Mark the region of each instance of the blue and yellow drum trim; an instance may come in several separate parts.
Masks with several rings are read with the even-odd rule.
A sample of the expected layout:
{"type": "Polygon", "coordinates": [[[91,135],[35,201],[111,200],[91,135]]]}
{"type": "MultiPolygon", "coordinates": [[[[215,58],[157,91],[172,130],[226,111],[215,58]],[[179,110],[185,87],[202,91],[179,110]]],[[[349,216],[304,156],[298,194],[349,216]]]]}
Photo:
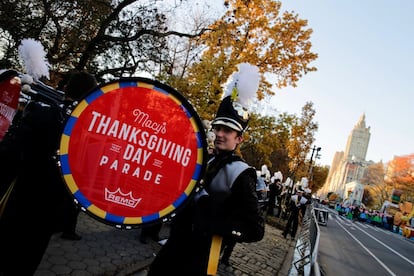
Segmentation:
{"type": "Polygon", "coordinates": [[[65,125],[64,130],[61,136],[60,149],[60,160],[63,177],[70,191],[82,207],[95,216],[113,224],[120,225],[138,225],[144,223],[151,222],[171,214],[188,198],[195,187],[202,172],[204,157],[203,142],[201,132],[202,131],[191,113],[183,104],[181,100],[171,93],[153,84],[141,80],[134,81],[126,80],[125,81],[113,82],[99,87],[93,91],[83,100],[78,104],[72,112],[65,125]],[[69,164],[69,156],[68,152],[70,139],[72,132],[78,118],[92,102],[104,94],[123,87],[141,87],[151,89],[157,91],[166,95],[174,101],[182,109],[186,116],[190,121],[197,139],[197,163],[192,178],[184,192],[179,196],[175,202],[158,212],[142,217],[132,217],[118,216],[105,211],[93,204],[85,197],[79,189],[73,176],[69,164]]]}

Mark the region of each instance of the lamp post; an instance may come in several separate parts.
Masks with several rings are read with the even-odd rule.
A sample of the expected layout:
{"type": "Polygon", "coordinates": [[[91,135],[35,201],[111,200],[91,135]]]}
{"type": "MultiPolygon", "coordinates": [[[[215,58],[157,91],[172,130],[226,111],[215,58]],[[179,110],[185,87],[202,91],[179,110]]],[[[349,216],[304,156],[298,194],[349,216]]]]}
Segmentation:
{"type": "Polygon", "coordinates": [[[312,152],[310,160],[309,171],[309,177],[310,183],[313,179],[313,159],[315,155],[315,159],[318,159],[320,157],[319,152],[321,151],[321,147],[317,147],[314,145],[312,149],[312,152]],[[316,155],[315,153],[316,151],[316,155]]]}

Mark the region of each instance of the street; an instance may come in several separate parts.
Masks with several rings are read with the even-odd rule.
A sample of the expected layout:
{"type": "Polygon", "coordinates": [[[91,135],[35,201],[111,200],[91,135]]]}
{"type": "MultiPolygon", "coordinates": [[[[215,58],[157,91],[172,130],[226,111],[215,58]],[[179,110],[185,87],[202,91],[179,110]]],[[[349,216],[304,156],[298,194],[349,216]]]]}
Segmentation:
{"type": "Polygon", "coordinates": [[[354,222],[344,217],[337,215],[336,211],[330,209],[329,218],[327,226],[320,226],[320,238],[318,259],[321,270],[321,274],[326,276],[337,275],[413,275],[414,269],[414,242],[407,239],[397,234],[384,229],[366,223],[354,222]]]}

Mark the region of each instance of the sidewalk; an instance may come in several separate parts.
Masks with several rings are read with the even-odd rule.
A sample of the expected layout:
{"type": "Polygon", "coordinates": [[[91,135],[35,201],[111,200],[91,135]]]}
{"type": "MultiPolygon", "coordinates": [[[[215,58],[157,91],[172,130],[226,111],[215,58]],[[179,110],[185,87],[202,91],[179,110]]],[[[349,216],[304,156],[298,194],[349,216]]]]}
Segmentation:
{"type": "MultiPolygon", "coordinates": [[[[119,229],[105,224],[92,218],[84,212],[79,215],[77,231],[83,238],[79,241],[71,241],[60,239],[59,233],[52,237],[49,246],[37,271],[34,276],[70,275],[83,276],[102,275],[131,276],[146,276],[146,268],[151,262],[161,246],[157,243],[151,241],[143,245],[139,240],[140,229],[127,230],[119,229]]],[[[274,226],[266,224],[265,238],[261,242],[246,244],[237,244],[230,260],[231,266],[227,267],[220,265],[217,276],[244,275],[286,275],[290,267],[295,241],[287,240],[282,237],[280,229],[281,225],[275,220],[274,226]]],[[[168,237],[168,227],[163,227],[160,237],[168,237]]]]}

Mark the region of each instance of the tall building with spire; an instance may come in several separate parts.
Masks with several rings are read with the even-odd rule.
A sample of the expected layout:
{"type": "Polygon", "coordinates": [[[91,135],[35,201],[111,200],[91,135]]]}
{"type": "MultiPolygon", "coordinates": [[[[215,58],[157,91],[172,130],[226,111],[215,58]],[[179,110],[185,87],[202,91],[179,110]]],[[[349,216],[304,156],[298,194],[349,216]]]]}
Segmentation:
{"type": "Polygon", "coordinates": [[[357,182],[363,177],[365,169],[370,162],[366,162],[366,156],[370,139],[370,127],[366,127],[365,117],[364,113],[359,119],[357,123],[352,130],[348,138],[345,151],[337,152],[335,153],[331,167],[325,184],[317,193],[321,196],[325,196],[330,192],[336,193],[344,199],[348,197],[348,192],[346,189],[348,183],[357,182]]]}
{"type": "Polygon", "coordinates": [[[365,161],[370,138],[370,127],[366,127],[365,118],[365,113],[359,119],[348,137],[345,153],[344,157],[349,160],[360,161],[365,161]]]}

